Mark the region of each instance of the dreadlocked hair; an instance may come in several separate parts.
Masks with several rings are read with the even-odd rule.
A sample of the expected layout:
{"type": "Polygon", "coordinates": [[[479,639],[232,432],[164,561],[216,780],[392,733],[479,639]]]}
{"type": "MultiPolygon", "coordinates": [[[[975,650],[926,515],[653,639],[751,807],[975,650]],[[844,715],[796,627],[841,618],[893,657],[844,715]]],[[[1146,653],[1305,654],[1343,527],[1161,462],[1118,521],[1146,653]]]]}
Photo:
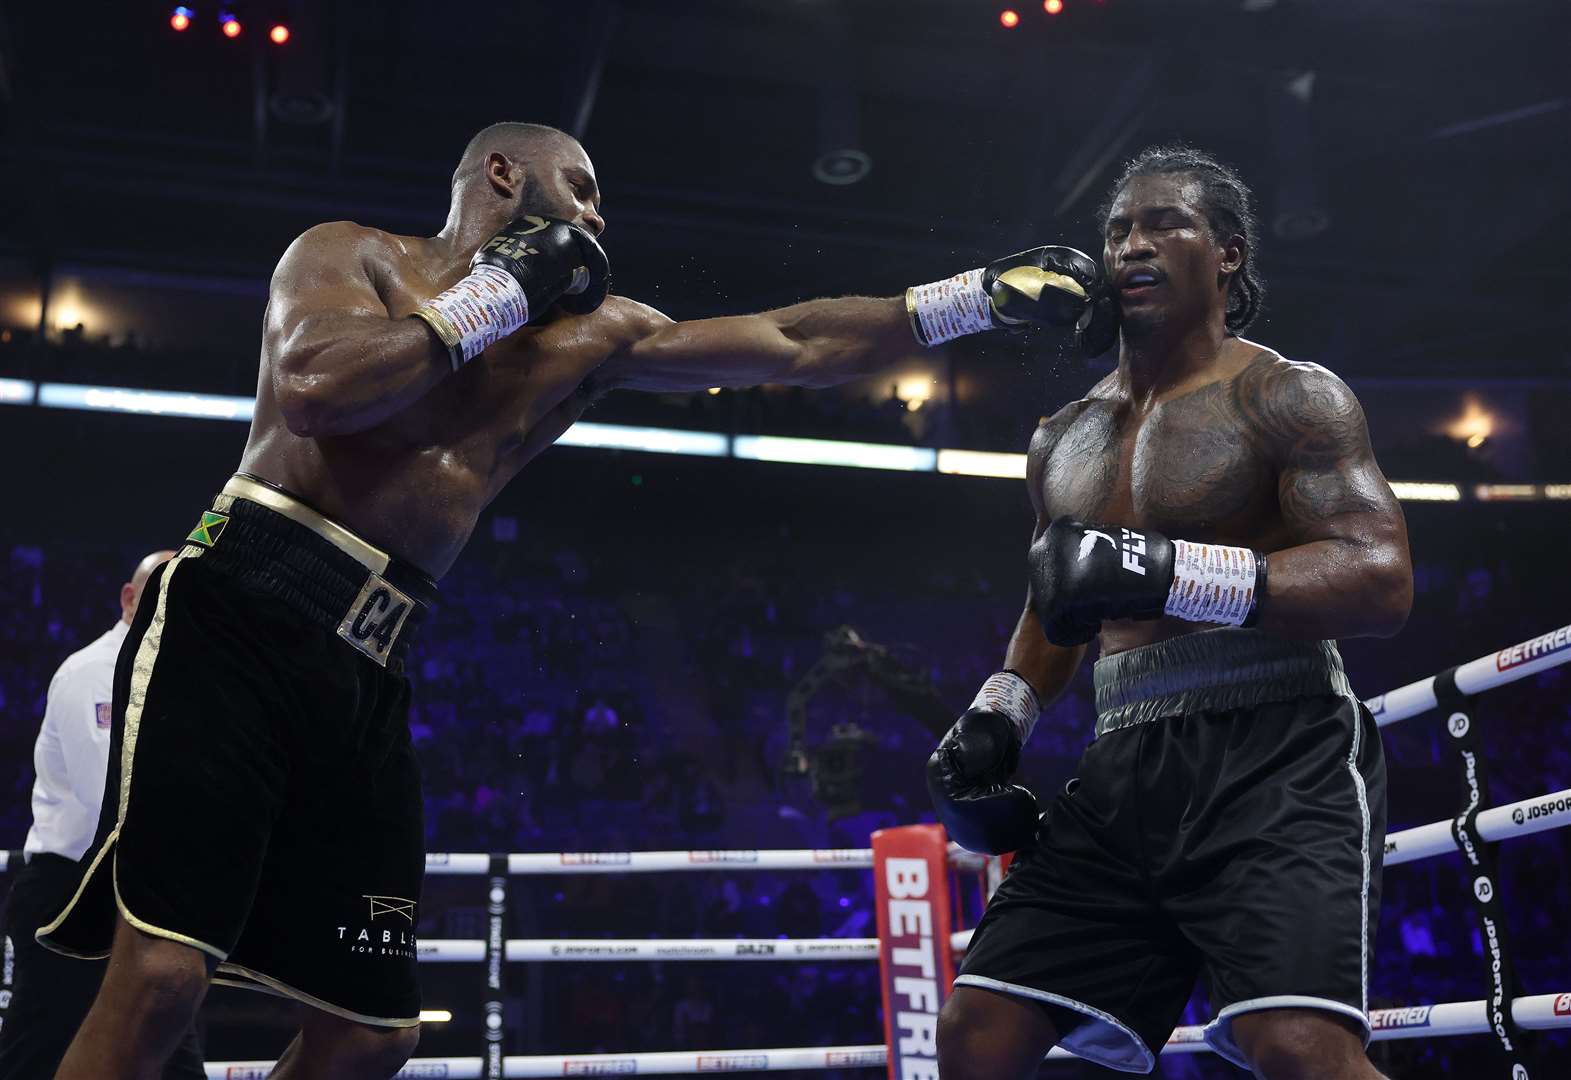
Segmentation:
{"type": "Polygon", "coordinates": [[[1202,187],[1204,212],[1213,235],[1220,239],[1236,234],[1245,238],[1245,262],[1230,280],[1225,317],[1226,330],[1235,335],[1247,328],[1261,313],[1266,286],[1255,265],[1260,231],[1251,190],[1234,170],[1205,152],[1180,144],[1147,148],[1128,162],[1096,213],[1103,233],[1116,195],[1135,177],[1153,175],[1179,175],[1191,177],[1202,187]]]}

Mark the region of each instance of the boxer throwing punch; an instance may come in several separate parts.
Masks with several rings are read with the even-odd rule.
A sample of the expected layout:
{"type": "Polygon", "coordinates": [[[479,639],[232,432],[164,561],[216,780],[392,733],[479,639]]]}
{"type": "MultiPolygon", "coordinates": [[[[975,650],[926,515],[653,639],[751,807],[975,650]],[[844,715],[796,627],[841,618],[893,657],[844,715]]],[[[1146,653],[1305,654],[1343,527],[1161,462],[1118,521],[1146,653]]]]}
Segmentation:
{"type": "Polygon", "coordinates": [[[1028,1077],[1054,1044],[1119,1071],[1150,1072],[1203,970],[1215,1010],[1205,1038],[1221,1055],[1269,1080],[1376,1078],[1368,1059],[1367,976],[1378,911],[1385,812],[1384,768],[1377,727],[1349,688],[1333,638],[1396,633],[1407,617],[1413,590],[1404,518],[1372,454],[1363,414],[1348,387],[1323,367],[1290,361],[1238,336],[1258,312],[1263,288],[1254,268],[1257,231],[1247,187],[1210,156],[1180,148],[1148,150],[1128,164],[1103,215],[1107,284],[1121,314],[1117,370],[1041,425],[1028,448],[1028,486],[1038,520],[1029,555],[1029,597],[1004,661],[929,761],[929,784],[942,820],[961,845],[986,852],[1021,851],[978,925],[939,1025],[939,1068],[945,1079],[1028,1077]],[[1040,709],[1063,691],[1095,638],[1096,731],[1072,778],[1039,817],[1035,797],[1009,780],[1040,709]]]}
{"type": "Polygon", "coordinates": [[[300,1002],[301,1028],[272,1075],[286,1079],[390,1077],[414,1049],[420,1007],[414,936],[423,867],[421,793],[407,728],[409,690],[401,662],[426,603],[494,495],[609,388],[673,391],[774,382],[819,387],[862,376],[924,344],[1012,323],[1075,321],[1085,286],[1056,270],[1063,253],[1039,248],[892,299],[824,299],[756,315],[680,323],[608,291],[608,261],[596,238],[604,227],[594,166],[577,141],[549,127],[502,123],[478,133],[455,171],[448,222],[433,238],[396,236],[343,221],[310,229],[286,251],[273,279],[265,322],[256,411],[238,473],[200,518],[180,553],[153,576],[116,668],[109,787],[86,871],[65,909],[38,933],[45,945],[77,956],[112,956],[106,980],[57,1074],[64,1080],[148,1077],[169,1057],[213,979],[274,992],[300,1002]]]}

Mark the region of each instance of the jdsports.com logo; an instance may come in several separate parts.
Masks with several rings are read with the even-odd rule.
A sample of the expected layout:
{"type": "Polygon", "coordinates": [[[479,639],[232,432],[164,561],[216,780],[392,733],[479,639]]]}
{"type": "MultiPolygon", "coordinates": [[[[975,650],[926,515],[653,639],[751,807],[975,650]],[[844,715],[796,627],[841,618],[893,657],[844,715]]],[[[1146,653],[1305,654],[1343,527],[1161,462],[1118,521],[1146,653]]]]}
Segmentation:
{"type": "Polygon", "coordinates": [[[1529,821],[1565,812],[1571,809],[1571,798],[1562,797],[1546,800],[1528,807],[1524,809],[1520,807],[1513,809],[1511,817],[1515,824],[1521,825],[1529,821]]]}

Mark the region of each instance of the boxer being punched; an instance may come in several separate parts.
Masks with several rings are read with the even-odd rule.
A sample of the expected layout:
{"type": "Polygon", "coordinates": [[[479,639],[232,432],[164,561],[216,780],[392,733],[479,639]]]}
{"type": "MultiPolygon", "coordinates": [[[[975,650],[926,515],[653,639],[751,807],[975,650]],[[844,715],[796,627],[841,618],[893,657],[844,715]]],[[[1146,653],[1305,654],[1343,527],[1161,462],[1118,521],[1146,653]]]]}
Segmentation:
{"type": "Polygon", "coordinates": [[[410,693],[401,662],[437,578],[449,569],[490,499],[607,389],[685,390],[776,382],[819,387],[863,375],[921,345],[1010,323],[1075,321],[1094,276],[1059,249],[1035,249],[893,299],[824,299],[758,315],[677,324],[638,302],[608,295],[608,262],[596,239],[604,227],[594,167],[578,142],[552,128],[504,123],[480,132],[455,171],[446,226],[432,238],[396,236],[343,221],[310,229],[286,251],[273,278],[265,325],[255,417],[238,473],[200,518],[180,553],[152,578],[116,667],[109,788],[85,875],[66,909],[38,932],[45,945],[80,956],[112,954],[107,979],[57,1074],[70,1080],[155,1076],[214,978],[281,994],[302,1003],[302,1025],[275,1077],[390,1077],[414,1049],[419,1011],[414,934],[423,864],[420,788],[405,720],[410,693]]]}
{"type": "Polygon", "coordinates": [[[1271,1080],[1376,1078],[1366,1057],[1368,968],[1378,910],[1385,813],[1384,767],[1377,727],[1349,688],[1333,638],[1395,634],[1410,611],[1412,584],[1404,518],[1373,456],[1362,411],[1349,389],[1324,367],[1294,362],[1238,336],[1260,309],[1250,192],[1233,172],[1202,153],[1181,148],[1148,150],[1128,164],[1103,214],[1105,275],[1121,315],[1117,370],[1040,426],[1028,450],[1028,484],[1037,522],[1029,557],[1029,597],[1004,661],[931,758],[928,781],[942,820],[962,846],[990,852],[1021,851],[976,929],[937,1032],[940,1073],[946,1079],[1028,1077],[1054,1044],[1117,1070],[1149,1073],[1203,971],[1215,1010],[1205,1038],[1222,1056],[1271,1080]],[[1072,778],[1040,815],[1033,795],[1008,781],[1040,709],[1063,691],[1095,638],[1096,731],[1072,778]]]}

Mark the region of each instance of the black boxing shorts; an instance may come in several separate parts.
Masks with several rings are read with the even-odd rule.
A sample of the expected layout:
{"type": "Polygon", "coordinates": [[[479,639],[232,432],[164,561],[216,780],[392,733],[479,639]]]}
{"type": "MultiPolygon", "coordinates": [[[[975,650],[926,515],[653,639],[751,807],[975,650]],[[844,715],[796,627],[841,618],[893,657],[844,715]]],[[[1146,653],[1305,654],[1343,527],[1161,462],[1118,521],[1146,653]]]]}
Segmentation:
{"type": "Polygon", "coordinates": [[[1334,642],[1290,642],[1258,631],[1229,628],[1200,632],[1112,655],[1094,667],[1098,731],[1069,783],[1049,803],[1032,846],[1018,854],[975,930],[956,983],[1038,1000],[1050,1011],[1064,1049],[1115,1070],[1150,1073],[1202,972],[1208,976],[1214,1017],[1204,1031],[1207,1043],[1230,1062],[1248,1068],[1232,1034],[1232,1021],[1242,1013],[1279,1008],[1321,1009],[1342,1017],[1368,1044],[1368,972],[1378,915],[1385,822],[1385,768],[1377,726],[1349,687],[1334,642]]]}
{"type": "Polygon", "coordinates": [[[424,866],[422,793],[407,724],[410,687],[401,670],[412,632],[436,592],[429,579],[273,486],[238,474],[204,513],[179,554],[151,575],[115,669],[109,775],[97,836],[84,862],[88,868],[63,912],[37,931],[40,943],[71,956],[107,956],[117,912],[135,929],[196,948],[217,961],[216,982],[270,991],[354,1021],[392,1027],[416,1025],[420,1006],[415,933],[424,866]]]}

